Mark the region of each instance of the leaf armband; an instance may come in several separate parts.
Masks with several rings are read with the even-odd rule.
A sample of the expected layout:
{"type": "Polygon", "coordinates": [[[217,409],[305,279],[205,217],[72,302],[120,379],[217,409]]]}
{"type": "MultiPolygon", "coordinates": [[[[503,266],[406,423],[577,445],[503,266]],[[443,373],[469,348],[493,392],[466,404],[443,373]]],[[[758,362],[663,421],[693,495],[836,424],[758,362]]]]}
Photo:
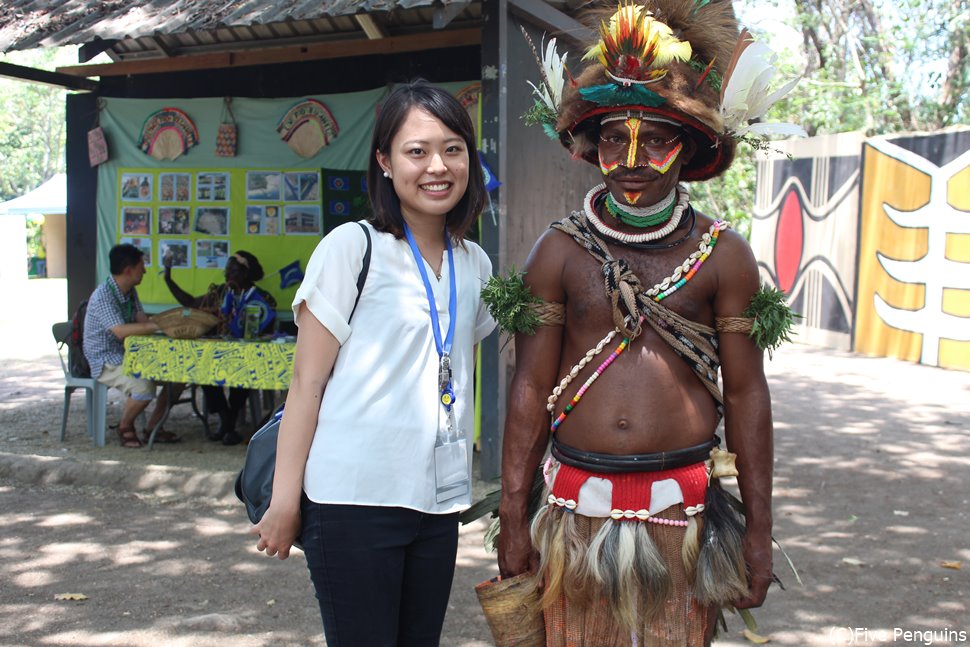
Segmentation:
{"type": "Polygon", "coordinates": [[[481,296],[487,307],[489,312],[503,332],[512,335],[518,333],[533,334],[540,325],[562,325],[562,304],[547,303],[533,294],[523,280],[524,273],[512,267],[506,276],[492,276],[482,289],[481,296]]]}
{"type": "Polygon", "coordinates": [[[779,347],[782,343],[791,341],[790,335],[796,318],[801,318],[801,315],[795,313],[788,304],[786,295],[782,290],[762,285],[761,289],[753,296],[750,303],[743,313],[744,316],[753,317],[754,321],[750,335],[760,349],[768,351],[770,357],[773,350],[779,347]]]}
{"type": "Polygon", "coordinates": [[[779,289],[762,285],[761,289],[754,295],[741,317],[716,317],[716,325],[718,332],[746,332],[761,350],[768,352],[770,358],[773,350],[777,349],[782,343],[791,341],[790,335],[796,318],[802,317],[793,311],[787,303],[785,293],[779,289]]]}

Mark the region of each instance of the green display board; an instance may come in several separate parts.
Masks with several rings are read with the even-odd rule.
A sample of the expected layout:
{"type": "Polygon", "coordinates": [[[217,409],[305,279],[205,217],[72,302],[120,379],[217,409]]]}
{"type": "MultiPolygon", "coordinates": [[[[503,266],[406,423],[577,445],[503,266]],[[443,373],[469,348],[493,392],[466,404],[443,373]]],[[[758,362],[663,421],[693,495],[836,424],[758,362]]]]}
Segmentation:
{"type": "Polygon", "coordinates": [[[145,303],[163,304],[175,301],[162,277],[163,257],[171,255],[174,280],[191,294],[203,294],[211,283],[221,283],[226,262],[231,253],[244,250],[257,256],[266,274],[260,285],[284,304],[290,286],[282,288],[280,270],[295,262],[302,268],[322,236],[340,224],[367,216],[365,173],[346,170],[190,168],[172,169],[120,168],[118,174],[117,242],[133,244],[144,251],[148,271],[139,288],[140,297],[145,303]]]}
{"type": "MultiPolygon", "coordinates": [[[[217,132],[224,113],[223,98],[179,99],[101,99],[99,121],[108,141],[110,159],[98,167],[97,211],[98,227],[96,270],[99,279],[108,275],[107,251],[120,241],[135,243],[149,254],[149,268],[138,292],[148,311],[161,310],[176,304],[161,276],[161,256],[168,251],[177,262],[173,274],[178,285],[191,294],[202,294],[211,283],[222,283],[225,256],[241,249],[256,254],[267,276],[258,284],[274,295],[282,312],[287,310],[299,282],[281,288],[279,270],[296,262],[303,270],[320,238],[340,224],[368,215],[364,173],[371,156],[370,142],[376,111],[389,89],[384,87],[362,92],[275,99],[232,98],[232,108],[238,128],[238,147],[234,158],[216,155],[217,132]],[[301,102],[331,117],[325,145],[312,155],[286,138],[287,117],[301,102]],[[178,128],[195,128],[184,141],[192,143],[174,159],[156,159],[144,141],[150,127],[156,135],[169,124],[167,115],[178,115],[178,128]]],[[[440,84],[445,89],[461,97],[469,82],[440,84]]],[[[170,133],[153,143],[171,146],[170,133]]]]}

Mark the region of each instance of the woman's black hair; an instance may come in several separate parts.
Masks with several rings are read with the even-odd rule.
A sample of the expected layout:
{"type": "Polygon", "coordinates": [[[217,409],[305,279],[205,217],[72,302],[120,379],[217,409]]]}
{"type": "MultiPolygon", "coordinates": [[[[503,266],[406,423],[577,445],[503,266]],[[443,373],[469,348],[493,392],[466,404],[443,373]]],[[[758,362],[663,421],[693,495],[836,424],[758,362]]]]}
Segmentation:
{"type": "Polygon", "coordinates": [[[459,135],[465,142],[469,160],[467,188],[463,196],[446,217],[445,226],[455,242],[460,243],[484,208],[486,194],[481,166],[477,151],[475,130],[469,115],[456,98],[447,92],[431,85],[423,79],[417,79],[393,90],[382,105],[374,128],[367,177],[368,194],[373,212],[369,220],[378,231],[391,233],[398,238],[404,237],[400,200],[395,191],[392,180],[383,176],[383,170],[376,158],[377,151],[389,156],[392,141],[400,129],[411,109],[417,107],[437,118],[450,130],[459,135]]]}

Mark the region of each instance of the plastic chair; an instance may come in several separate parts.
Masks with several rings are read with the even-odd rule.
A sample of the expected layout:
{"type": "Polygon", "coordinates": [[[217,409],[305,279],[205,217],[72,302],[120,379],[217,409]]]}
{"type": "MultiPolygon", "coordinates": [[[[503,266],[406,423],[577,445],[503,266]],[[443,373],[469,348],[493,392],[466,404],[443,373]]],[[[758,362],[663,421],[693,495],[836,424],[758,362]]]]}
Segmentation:
{"type": "Polygon", "coordinates": [[[71,374],[66,356],[66,342],[71,330],[71,321],[54,323],[52,329],[64,375],[65,383],[65,394],[60,436],[61,441],[65,441],[67,419],[69,411],[71,396],[76,389],[84,389],[86,398],[87,426],[88,433],[95,446],[103,447],[105,443],[108,387],[91,377],[78,377],[71,374]]]}

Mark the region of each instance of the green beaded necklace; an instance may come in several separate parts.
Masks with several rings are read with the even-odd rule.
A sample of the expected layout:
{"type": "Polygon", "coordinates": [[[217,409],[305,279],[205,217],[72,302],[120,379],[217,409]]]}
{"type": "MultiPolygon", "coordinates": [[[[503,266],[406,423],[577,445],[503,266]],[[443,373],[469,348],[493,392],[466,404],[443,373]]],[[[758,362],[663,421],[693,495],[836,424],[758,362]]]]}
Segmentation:
{"type": "Polygon", "coordinates": [[[654,214],[647,216],[641,216],[635,215],[626,210],[618,203],[615,200],[611,192],[607,192],[606,205],[607,211],[621,222],[632,227],[645,228],[662,224],[670,220],[676,205],[675,201],[671,201],[667,207],[654,214]]]}

